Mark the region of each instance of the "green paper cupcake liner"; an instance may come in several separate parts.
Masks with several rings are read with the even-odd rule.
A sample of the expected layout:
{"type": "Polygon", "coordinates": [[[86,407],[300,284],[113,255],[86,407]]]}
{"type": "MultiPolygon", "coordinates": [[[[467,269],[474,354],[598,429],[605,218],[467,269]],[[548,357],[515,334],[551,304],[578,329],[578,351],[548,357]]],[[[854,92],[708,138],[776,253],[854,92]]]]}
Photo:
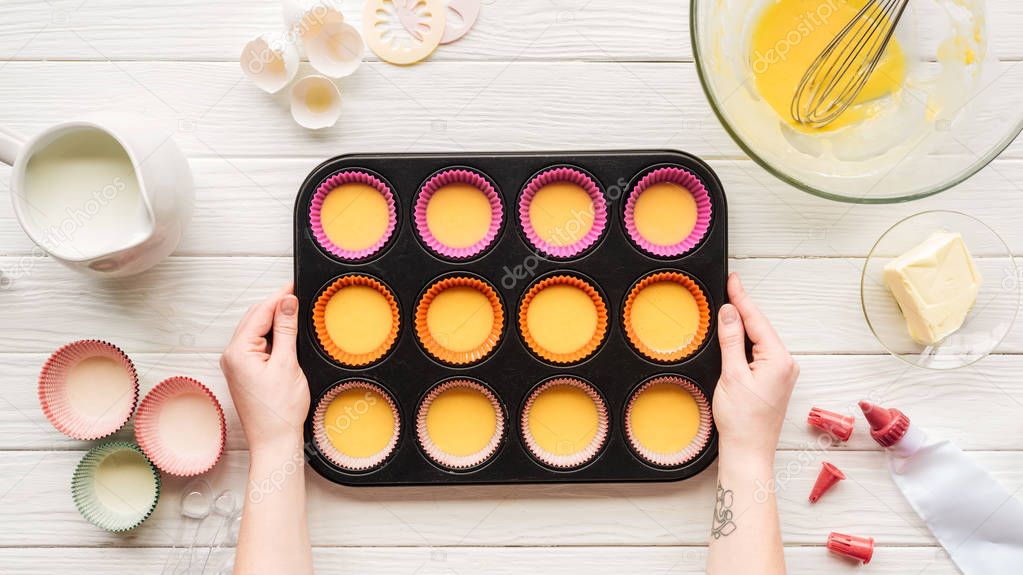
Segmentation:
{"type": "MultiPolygon", "coordinates": [[[[79,512],[87,520],[97,526],[110,532],[119,533],[129,531],[137,527],[153,513],[159,500],[161,488],[160,472],[136,444],[120,441],[100,445],[87,452],[77,466],[72,479],[71,487],[72,497],[79,512]],[[152,479],[152,497],[137,497],[146,501],[143,505],[132,501],[125,494],[114,493],[97,482],[97,476],[105,462],[112,456],[124,457],[124,463],[143,465],[152,479]]],[[[143,475],[136,472],[139,478],[125,478],[123,473],[119,481],[134,480],[143,481],[143,475]]],[[[150,485],[144,485],[142,489],[148,489],[150,485]]]]}

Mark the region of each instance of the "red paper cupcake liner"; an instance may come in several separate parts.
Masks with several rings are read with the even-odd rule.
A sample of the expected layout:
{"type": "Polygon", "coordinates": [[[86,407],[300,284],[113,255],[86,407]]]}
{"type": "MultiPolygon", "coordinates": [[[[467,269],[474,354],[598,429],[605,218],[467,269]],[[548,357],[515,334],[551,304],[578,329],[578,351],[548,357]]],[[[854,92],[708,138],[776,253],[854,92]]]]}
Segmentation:
{"type": "Polygon", "coordinates": [[[162,381],[144,397],[139,407],[135,422],[135,434],[137,443],[145,454],[160,470],[175,476],[188,477],[204,473],[212,469],[222,456],[226,441],[226,423],[222,407],[213,393],[199,381],[188,377],[176,376],[162,381]],[[205,452],[197,455],[177,453],[164,442],[159,429],[161,414],[167,402],[180,395],[197,393],[205,396],[218,413],[220,431],[219,436],[205,452]]]}
{"type": "Polygon", "coordinates": [[[415,222],[418,233],[429,248],[440,256],[455,259],[467,259],[480,254],[493,244],[500,230],[503,221],[504,209],[500,196],[488,179],[479,173],[468,169],[449,169],[434,175],[424,184],[419,193],[415,208],[415,222]],[[484,237],[470,247],[451,247],[444,244],[433,235],[428,226],[427,213],[429,202],[439,189],[445,186],[458,183],[470,185],[481,191],[487,198],[491,207],[491,218],[490,225],[484,237]]]}
{"type": "Polygon", "coordinates": [[[566,167],[550,168],[533,177],[526,185],[519,200],[518,211],[523,230],[530,244],[536,249],[549,256],[562,259],[574,257],[595,244],[601,236],[607,225],[607,203],[597,183],[587,174],[577,169],[566,167]],[[583,238],[567,246],[555,246],[541,239],[531,222],[530,207],[533,200],[542,187],[556,183],[570,183],[580,186],[592,199],[594,210],[594,217],[591,229],[583,238]]]}
{"type": "Polygon", "coordinates": [[[479,466],[491,458],[497,451],[504,437],[504,414],[498,399],[490,389],[477,382],[466,379],[452,379],[435,386],[425,397],[417,413],[417,438],[423,450],[429,458],[439,465],[448,469],[459,470],[469,469],[479,466]],[[471,389],[482,394],[490,401],[495,413],[495,431],[489,442],[480,450],[475,453],[463,456],[448,454],[435,444],[429,436],[427,425],[427,417],[431,404],[444,392],[455,388],[464,388],[471,389]]]}
{"type": "Polygon", "coordinates": [[[38,380],[38,397],[45,416],[58,431],[73,439],[82,440],[93,440],[108,436],[118,431],[128,422],[135,410],[139,396],[139,385],[137,372],[130,358],[119,348],[108,342],[97,340],[82,340],[67,344],[52,354],[44,364],[38,380]],[[101,417],[91,417],[77,412],[71,404],[67,391],[67,378],[74,367],[83,361],[97,357],[110,359],[122,365],[133,381],[130,400],[121,401],[124,398],[111,398],[111,407],[101,417]]]}
{"type": "Polygon", "coordinates": [[[355,261],[366,259],[376,254],[387,245],[393,235],[397,225],[396,201],[390,187],[380,179],[366,172],[355,170],[345,170],[331,176],[321,183],[312,198],[309,213],[311,229],[316,240],[325,250],[342,260],[355,261]],[[381,238],[370,247],[360,250],[348,250],[334,244],[327,235],[323,226],[321,210],[325,199],[330,192],[342,185],[353,183],[363,184],[375,188],[385,199],[388,205],[389,213],[388,224],[385,232],[381,238]]]}
{"type": "Polygon", "coordinates": [[[625,420],[625,427],[627,440],[634,451],[641,458],[651,464],[663,467],[675,467],[683,465],[695,459],[704,449],[709,441],[712,429],[712,418],[710,405],[702,391],[692,382],[682,377],[674,376],[659,376],[647,381],[638,388],[629,399],[626,409],[625,420]],[[658,384],[670,384],[679,386],[688,392],[696,401],[700,415],[700,421],[696,435],[688,446],[677,452],[667,454],[654,452],[640,444],[632,435],[632,410],[634,402],[641,394],[652,386],[658,384]]]}
{"type": "Polygon", "coordinates": [[[390,394],[380,386],[366,381],[355,380],[340,383],[328,390],[318,402],[313,415],[313,437],[319,451],[332,463],[339,468],[353,472],[362,472],[371,470],[383,464],[396,449],[401,430],[401,421],[399,411],[390,394]],[[340,452],[330,441],[325,423],[326,412],[331,403],[340,395],[345,392],[354,389],[363,389],[378,394],[386,401],[392,412],[395,424],[393,434],[388,444],[375,454],[365,457],[356,457],[340,452]]]}
{"type": "Polygon", "coordinates": [[[675,167],[664,167],[653,171],[642,178],[636,185],[626,201],[624,220],[628,235],[641,250],[658,257],[678,257],[690,251],[698,245],[705,236],[710,226],[712,215],[712,206],[709,194],[701,180],[686,169],[675,167]],[[675,184],[687,189],[696,202],[697,218],[694,228],[685,239],[675,245],[660,245],[652,243],[642,236],[635,224],[635,206],[641,194],[654,185],[667,182],[675,184]]]}
{"type": "Polygon", "coordinates": [[[538,460],[544,464],[557,469],[570,469],[580,467],[593,460],[604,446],[608,437],[609,421],[607,406],[603,399],[590,384],[573,377],[559,377],[547,381],[530,394],[523,409],[520,423],[525,445],[530,453],[538,460]],[[549,452],[541,447],[530,432],[529,419],[530,412],[537,398],[543,393],[553,387],[568,386],[581,390],[593,401],[598,413],[598,428],[596,434],[589,444],[574,454],[557,454],[549,452]]]}

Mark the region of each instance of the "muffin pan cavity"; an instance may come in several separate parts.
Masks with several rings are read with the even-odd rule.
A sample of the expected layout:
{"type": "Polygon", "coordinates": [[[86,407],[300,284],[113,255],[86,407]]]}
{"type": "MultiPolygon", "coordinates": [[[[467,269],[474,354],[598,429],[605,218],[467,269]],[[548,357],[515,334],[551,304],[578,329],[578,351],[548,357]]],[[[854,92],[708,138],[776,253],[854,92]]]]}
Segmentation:
{"type": "Polygon", "coordinates": [[[717,455],[717,437],[709,409],[721,368],[715,321],[717,309],[727,301],[727,206],[720,180],[702,160],[678,151],[596,152],[337,156],[317,167],[302,184],[295,206],[295,288],[300,304],[299,360],[307,376],[313,401],[305,427],[309,465],[332,482],[356,486],[579,482],[675,481],[692,477],[708,467],[717,455]]]}

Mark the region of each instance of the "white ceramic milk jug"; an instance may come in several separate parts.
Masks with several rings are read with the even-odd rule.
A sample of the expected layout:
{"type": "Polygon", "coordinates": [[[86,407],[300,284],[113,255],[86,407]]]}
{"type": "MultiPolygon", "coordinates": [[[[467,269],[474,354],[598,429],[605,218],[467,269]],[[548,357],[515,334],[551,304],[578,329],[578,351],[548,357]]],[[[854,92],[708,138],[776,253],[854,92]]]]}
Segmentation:
{"type": "Polygon", "coordinates": [[[158,263],[176,248],[192,213],[194,195],[193,182],[187,161],[168,134],[155,129],[141,116],[119,113],[98,115],[53,126],[25,142],[12,133],[0,127],[0,161],[12,166],[11,191],[15,214],[28,236],[53,258],[77,270],[98,276],[117,277],[139,273],[158,263]]]}

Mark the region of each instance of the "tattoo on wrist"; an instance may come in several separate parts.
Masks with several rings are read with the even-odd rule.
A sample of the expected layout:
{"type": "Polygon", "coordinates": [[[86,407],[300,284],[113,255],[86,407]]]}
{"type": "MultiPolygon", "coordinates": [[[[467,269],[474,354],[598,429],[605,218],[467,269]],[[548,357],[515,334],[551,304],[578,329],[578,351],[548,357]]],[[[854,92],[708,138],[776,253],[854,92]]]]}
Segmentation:
{"type": "Polygon", "coordinates": [[[716,499],[712,521],[712,526],[711,535],[716,540],[734,533],[737,527],[734,521],[732,506],[734,502],[734,495],[732,490],[724,489],[719,479],[717,484],[716,499]]]}

